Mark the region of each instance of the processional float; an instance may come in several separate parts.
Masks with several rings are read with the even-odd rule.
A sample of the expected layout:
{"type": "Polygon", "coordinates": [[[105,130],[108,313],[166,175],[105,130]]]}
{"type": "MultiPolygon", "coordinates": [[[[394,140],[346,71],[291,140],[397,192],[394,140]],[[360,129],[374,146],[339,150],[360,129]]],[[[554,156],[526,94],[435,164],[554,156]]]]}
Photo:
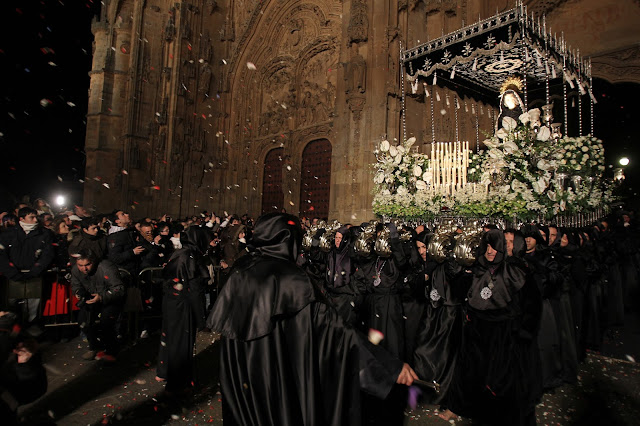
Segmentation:
{"type": "Polygon", "coordinates": [[[532,221],[556,223],[561,226],[583,226],[602,217],[611,198],[612,184],[604,178],[604,153],[602,142],[594,137],[594,106],[596,99],[592,90],[591,62],[581,57],[579,51],[570,49],[562,34],[558,36],[547,29],[545,17],[530,16],[524,3],[518,2],[514,8],[407,50],[401,49],[403,124],[402,142],[393,143],[386,140],[375,142],[376,161],[373,165],[375,189],[373,211],[384,219],[395,218],[434,225],[453,220],[462,225],[477,221],[514,225],[532,221]],[[408,81],[409,96],[423,93],[431,118],[431,140],[422,145],[424,153],[417,152],[415,138],[406,139],[404,79],[408,81]],[[456,141],[436,141],[434,103],[441,102],[440,91],[445,87],[456,93],[452,105],[456,118],[456,141]],[[465,96],[496,105],[487,113],[493,113],[494,126],[481,141],[477,117],[482,106],[462,109],[462,90],[465,96]],[[458,113],[475,115],[477,140],[471,142],[458,140],[458,113]],[[571,109],[578,113],[569,112],[568,91],[575,92],[571,109]]]}

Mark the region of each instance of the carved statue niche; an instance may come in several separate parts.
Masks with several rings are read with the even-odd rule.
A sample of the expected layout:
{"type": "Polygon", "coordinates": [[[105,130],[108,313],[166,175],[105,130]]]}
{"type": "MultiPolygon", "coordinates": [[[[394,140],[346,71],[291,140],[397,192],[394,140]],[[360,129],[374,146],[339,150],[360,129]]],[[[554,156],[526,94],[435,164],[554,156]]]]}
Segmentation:
{"type": "Polygon", "coordinates": [[[200,41],[200,58],[206,62],[211,63],[213,59],[213,47],[211,39],[208,28],[204,32],[203,36],[200,41]]]}
{"type": "Polygon", "coordinates": [[[174,17],[176,12],[176,8],[171,8],[169,12],[169,20],[168,20],[164,30],[164,36],[165,40],[169,42],[173,41],[174,38],[176,34],[175,21],[174,17]]]}
{"type": "Polygon", "coordinates": [[[202,96],[204,100],[208,95],[212,78],[212,70],[210,65],[206,62],[204,62],[201,67],[200,72],[198,84],[198,94],[202,96]]]}
{"type": "Polygon", "coordinates": [[[366,61],[360,54],[356,54],[347,65],[347,72],[345,73],[346,85],[347,89],[346,91],[347,95],[356,94],[362,94],[366,92],[366,61]]]}

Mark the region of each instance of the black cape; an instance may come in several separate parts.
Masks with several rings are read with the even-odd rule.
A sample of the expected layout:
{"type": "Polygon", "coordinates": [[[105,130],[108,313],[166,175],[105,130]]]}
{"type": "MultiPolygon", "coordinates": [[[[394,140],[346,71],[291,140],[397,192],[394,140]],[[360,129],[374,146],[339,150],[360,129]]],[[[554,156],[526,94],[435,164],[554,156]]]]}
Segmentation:
{"type": "Polygon", "coordinates": [[[222,333],[220,381],[223,398],[223,413],[225,424],[262,425],[288,425],[343,424],[356,425],[360,423],[360,387],[383,399],[387,395],[402,367],[402,363],[387,356],[381,363],[375,358],[385,356],[378,347],[368,345],[356,331],[344,325],[340,316],[312,284],[304,271],[295,264],[301,235],[298,219],[290,215],[272,213],[264,216],[256,224],[250,254],[238,260],[210,315],[207,325],[213,330],[222,333]]]}

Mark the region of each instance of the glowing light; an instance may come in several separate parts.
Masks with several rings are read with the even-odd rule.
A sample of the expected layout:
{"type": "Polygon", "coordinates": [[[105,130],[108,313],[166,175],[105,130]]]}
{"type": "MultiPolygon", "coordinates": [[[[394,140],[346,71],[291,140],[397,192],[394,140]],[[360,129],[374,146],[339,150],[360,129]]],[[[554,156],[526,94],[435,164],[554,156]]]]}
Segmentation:
{"type": "Polygon", "coordinates": [[[619,160],[619,164],[623,166],[627,166],[630,162],[629,158],[625,157],[624,157],[619,160]]]}
{"type": "Polygon", "coordinates": [[[58,195],[55,200],[56,205],[61,206],[63,206],[65,203],[65,197],[61,195],[58,195]]]}

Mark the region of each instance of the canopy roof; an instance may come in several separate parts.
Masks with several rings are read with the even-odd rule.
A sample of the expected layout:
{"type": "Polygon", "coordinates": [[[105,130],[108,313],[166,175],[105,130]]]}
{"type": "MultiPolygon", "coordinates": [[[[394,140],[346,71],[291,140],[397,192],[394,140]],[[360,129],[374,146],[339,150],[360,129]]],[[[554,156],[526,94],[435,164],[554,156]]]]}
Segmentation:
{"type": "MultiPolygon", "coordinates": [[[[590,89],[591,63],[581,59],[578,52],[571,51],[567,46],[563,36],[559,38],[547,31],[545,17],[541,20],[527,15],[526,7],[520,1],[515,8],[402,52],[401,57],[410,82],[420,77],[432,77],[436,74],[447,79],[455,79],[466,87],[483,95],[494,95],[499,91],[506,78],[513,75],[526,76],[528,84],[536,85],[550,80],[563,78],[572,87],[577,86],[584,95],[590,89]]],[[[436,82],[435,78],[425,83],[436,82]]]]}

